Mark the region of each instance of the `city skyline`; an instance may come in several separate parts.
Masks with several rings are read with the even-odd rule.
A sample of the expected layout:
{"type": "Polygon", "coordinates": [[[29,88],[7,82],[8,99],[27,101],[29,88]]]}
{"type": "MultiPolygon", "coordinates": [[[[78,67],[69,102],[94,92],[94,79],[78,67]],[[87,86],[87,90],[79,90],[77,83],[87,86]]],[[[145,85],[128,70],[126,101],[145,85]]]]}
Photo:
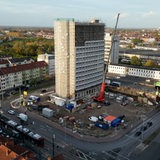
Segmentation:
{"type": "Polygon", "coordinates": [[[24,26],[47,27],[53,27],[53,24],[56,18],[73,18],[77,21],[88,21],[94,18],[99,19],[106,24],[106,27],[114,27],[116,19],[117,14],[121,12],[119,23],[119,28],[156,28],[160,27],[158,20],[160,17],[159,5],[160,3],[158,0],[141,0],[141,2],[138,0],[134,0],[134,2],[127,2],[126,0],[122,0],[117,2],[112,0],[90,1],[92,0],[69,0],[71,1],[63,0],[56,1],[54,0],[44,0],[46,1],[38,0],[33,1],[29,0],[16,0],[12,1],[8,0],[0,0],[0,26],[24,26]]]}

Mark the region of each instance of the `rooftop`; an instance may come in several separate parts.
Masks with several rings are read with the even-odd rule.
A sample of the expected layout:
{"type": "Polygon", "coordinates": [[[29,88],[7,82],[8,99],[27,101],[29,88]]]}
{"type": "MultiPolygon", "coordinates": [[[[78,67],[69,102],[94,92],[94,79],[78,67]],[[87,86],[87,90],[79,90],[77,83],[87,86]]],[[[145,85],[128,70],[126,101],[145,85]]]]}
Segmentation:
{"type": "Polygon", "coordinates": [[[33,62],[29,64],[18,65],[16,66],[8,67],[4,68],[0,68],[0,75],[3,75],[11,73],[20,72],[25,70],[29,70],[37,68],[41,68],[49,65],[44,61],[39,61],[37,62],[33,62]]]}

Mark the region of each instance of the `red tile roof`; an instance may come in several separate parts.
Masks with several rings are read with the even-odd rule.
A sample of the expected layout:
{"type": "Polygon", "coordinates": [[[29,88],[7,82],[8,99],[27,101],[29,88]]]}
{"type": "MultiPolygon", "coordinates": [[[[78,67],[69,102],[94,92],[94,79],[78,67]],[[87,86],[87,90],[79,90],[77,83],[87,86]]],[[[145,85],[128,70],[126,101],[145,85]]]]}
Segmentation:
{"type": "Polygon", "coordinates": [[[13,159],[18,160],[27,160],[25,159],[29,160],[28,159],[32,160],[36,160],[35,155],[30,151],[24,148],[20,145],[14,145],[14,141],[8,138],[0,136],[0,143],[1,141],[0,150],[0,160],[9,160],[13,159]]]}
{"type": "Polygon", "coordinates": [[[3,75],[11,73],[19,72],[27,70],[31,70],[35,68],[39,68],[48,66],[48,64],[44,61],[40,61],[36,62],[33,62],[29,64],[18,65],[10,67],[2,68],[0,68],[0,75],[3,75]]]}

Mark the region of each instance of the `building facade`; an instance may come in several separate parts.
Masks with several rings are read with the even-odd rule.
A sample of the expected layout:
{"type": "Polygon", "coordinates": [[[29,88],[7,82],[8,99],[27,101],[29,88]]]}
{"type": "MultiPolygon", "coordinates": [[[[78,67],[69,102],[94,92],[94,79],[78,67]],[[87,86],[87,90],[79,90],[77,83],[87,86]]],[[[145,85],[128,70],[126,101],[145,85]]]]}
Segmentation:
{"type": "Polygon", "coordinates": [[[39,62],[35,62],[28,64],[19,65],[10,67],[2,68],[0,68],[0,92],[2,91],[6,91],[12,89],[14,89],[21,86],[29,84],[36,83],[45,79],[45,78],[48,74],[48,64],[43,61],[39,62]]]}
{"type": "Polygon", "coordinates": [[[84,97],[88,95],[95,94],[100,85],[102,81],[104,64],[104,24],[97,21],[84,23],[76,22],[72,19],[58,19],[55,23],[54,29],[55,39],[55,67],[56,87],[55,85],[57,95],[64,98],[72,98],[74,99],[84,97]]]}
{"type": "Polygon", "coordinates": [[[158,69],[153,68],[137,67],[133,66],[117,65],[109,65],[108,68],[108,73],[110,73],[122,75],[126,75],[140,77],[153,79],[158,80],[160,79],[160,70],[158,69]]]}
{"type": "Polygon", "coordinates": [[[106,33],[105,36],[105,48],[104,61],[107,66],[108,62],[110,64],[118,64],[119,60],[119,37],[116,35],[114,36],[109,33],[106,33]]]}
{"type": "Polygon", "coordinates": [[[54,55],[53,54],[49,54],[45,53],[45,54],[38,55],[37,61],[45,61],[48,65],[48,70],[49,76],[53,77],[55,73],[55,64],[54,55]]]}

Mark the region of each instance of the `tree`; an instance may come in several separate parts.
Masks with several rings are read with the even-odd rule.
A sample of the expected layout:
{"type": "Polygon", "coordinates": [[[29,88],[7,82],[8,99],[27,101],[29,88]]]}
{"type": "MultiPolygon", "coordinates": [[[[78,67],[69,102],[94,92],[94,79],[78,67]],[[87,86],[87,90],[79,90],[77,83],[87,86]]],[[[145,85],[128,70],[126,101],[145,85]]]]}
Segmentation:
{"type": "Polygon", "coordinates": [[[155,62],[152,60],[147,60],[144,64],[144,66],[149,67],[156,67],[157,66],[156,62],[155,62]]]}
{"type": "Polygon", "coordinates": [[[135,45],[142,44],[143,42],[144,41],[138,38],[136,38],[132,40],[132,43],[135,45]]]}
{"type": "Polygon", "coordinates": [[[141,60],[136,56],[133,56],[131,59],[131,60],[130,64],[133,65],[137,66],[141,66],[142,64],[141,60]]]}

